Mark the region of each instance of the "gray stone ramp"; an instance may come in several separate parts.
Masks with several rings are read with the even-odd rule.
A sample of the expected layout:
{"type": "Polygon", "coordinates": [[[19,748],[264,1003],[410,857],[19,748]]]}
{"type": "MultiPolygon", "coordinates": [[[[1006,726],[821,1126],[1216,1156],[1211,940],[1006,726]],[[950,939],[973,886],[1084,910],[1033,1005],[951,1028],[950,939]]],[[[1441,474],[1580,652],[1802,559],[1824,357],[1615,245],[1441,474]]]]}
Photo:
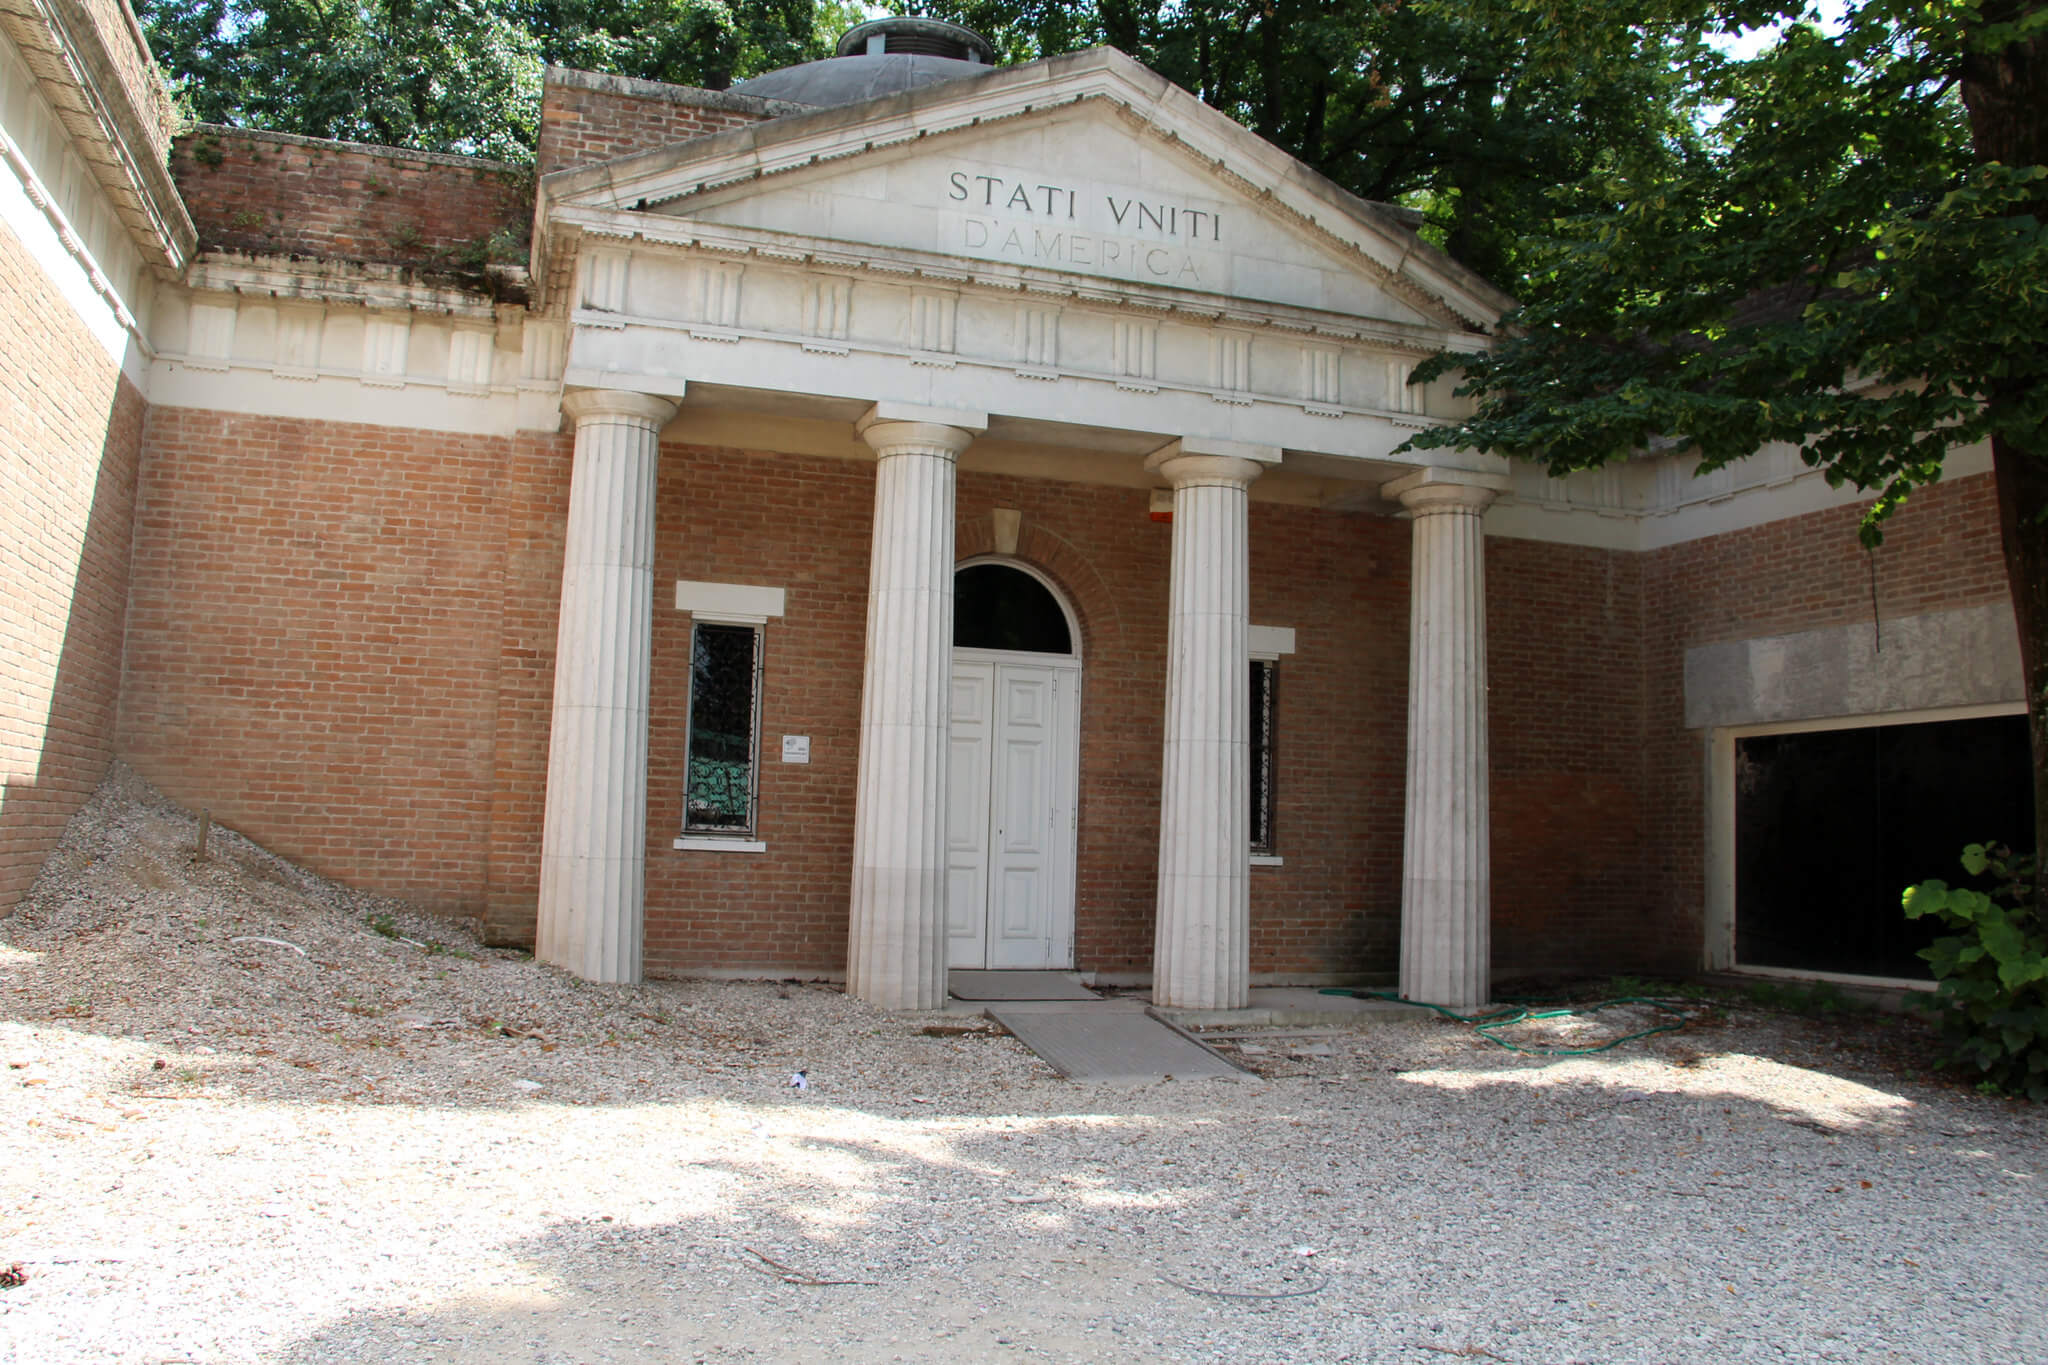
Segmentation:
{"type": "Polygon", "coordinates": [[[1081,984],[1072,973],[1048,970],[983,970],[955,969],[948,973],[948,991],[953,998],[969,1001],[1090,1001],[1102,998],[1081,984]]]}
{"type": "Polygon", "coordinates": [[[1241,1077],[1246,1073],[1185,1034],[1139,1010],[1115,1008],[1104,1002],[1095,1004],[992,1005],[985,1013],[1021,1040],[1065,1078],[1076,1081],[1135,1083],[1201,1077],[1241,1077]]]}

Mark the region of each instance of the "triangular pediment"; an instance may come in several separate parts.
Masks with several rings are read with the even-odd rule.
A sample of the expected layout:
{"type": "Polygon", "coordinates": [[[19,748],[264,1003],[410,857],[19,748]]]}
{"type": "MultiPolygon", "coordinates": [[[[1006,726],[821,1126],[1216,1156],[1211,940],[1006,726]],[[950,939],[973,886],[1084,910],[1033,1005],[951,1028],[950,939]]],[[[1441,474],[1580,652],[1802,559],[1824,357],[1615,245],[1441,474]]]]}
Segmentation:
{"type": "Polygon", "coordinates": [[[1357,199],[1110,48],[1097,49],[858,105],[801,115],[545,178],[542,219],[614,215],[772,238],[785,250],[949,263],[974,276],[1003,271],[1090,288],[1205,298],[1219,304],[1300,309],[1429,330],[1487,331],[1509,300],[1421,240],[1393,212],[1357,199]]]}

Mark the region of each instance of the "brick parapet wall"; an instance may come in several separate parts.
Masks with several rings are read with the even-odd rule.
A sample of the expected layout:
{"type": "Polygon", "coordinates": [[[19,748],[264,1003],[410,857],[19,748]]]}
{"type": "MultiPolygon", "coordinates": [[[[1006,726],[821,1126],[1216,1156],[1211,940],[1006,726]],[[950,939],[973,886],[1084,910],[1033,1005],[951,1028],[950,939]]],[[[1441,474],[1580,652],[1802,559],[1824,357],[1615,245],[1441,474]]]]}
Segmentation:
{"type": "Polygon", "coordinates": [[[544,81],[536,170],[543,175],[679,143],[797,112],[809,112],[808,106],[726,92],[550,67],[544,81]]]}
{"type": "Polygon", "coordinates": [[[487,265],[524,265],[532,211],[532,175],[527,169],[492,161],[202,124],[175,141],[172,170],[198,230],[202,249],[405,265],[479,275],[487,265]]]}
{"type": "Polygon", "coordinates": [[[0,225],[0,457],[0,640],[0,914],[8,912],[30,886],[67,821],[103,774],[113,752],[136,479],[145,408],[141,397],[13,233],[0,225]]]}
{"type": "Polygon", "coordinates": [[[72,0],[89,18],[109,67],[115,73],[123,96],[134,112],[135,122],[148,150],[159,164],[165,156],[178,118],[169,87],[126,0],[72,0]]]}

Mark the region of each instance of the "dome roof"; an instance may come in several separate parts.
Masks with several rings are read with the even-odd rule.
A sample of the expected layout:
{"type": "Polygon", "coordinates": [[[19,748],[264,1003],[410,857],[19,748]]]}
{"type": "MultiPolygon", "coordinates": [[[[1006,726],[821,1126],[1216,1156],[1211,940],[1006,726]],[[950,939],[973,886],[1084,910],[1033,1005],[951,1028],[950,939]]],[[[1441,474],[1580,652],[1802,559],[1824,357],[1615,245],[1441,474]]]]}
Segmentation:
{"type": "Polygon", "coordinates": [[[733,85],[735,93],[822,107],[846,105],[943,82],[984,74],[993,68],[994,50],[988,40],[972,30],[939,20],[893,16],[856,25],[840,39],[835,57],[773,71],[733,85]]]}

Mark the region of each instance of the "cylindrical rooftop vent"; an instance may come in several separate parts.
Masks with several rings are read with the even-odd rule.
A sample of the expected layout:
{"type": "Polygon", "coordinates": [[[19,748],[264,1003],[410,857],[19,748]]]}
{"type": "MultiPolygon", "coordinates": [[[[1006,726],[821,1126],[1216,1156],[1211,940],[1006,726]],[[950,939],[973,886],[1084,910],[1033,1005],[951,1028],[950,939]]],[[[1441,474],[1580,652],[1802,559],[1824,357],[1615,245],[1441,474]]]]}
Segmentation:
{"type": "Polygon", "coordinates": [[[993,66],[995,53],[992,44],[980,34],[957,24],[931,19],[895,15],[859,24],[842,35],[835,52],[838,57],[895,54],[932,56],[993,66]]]}

